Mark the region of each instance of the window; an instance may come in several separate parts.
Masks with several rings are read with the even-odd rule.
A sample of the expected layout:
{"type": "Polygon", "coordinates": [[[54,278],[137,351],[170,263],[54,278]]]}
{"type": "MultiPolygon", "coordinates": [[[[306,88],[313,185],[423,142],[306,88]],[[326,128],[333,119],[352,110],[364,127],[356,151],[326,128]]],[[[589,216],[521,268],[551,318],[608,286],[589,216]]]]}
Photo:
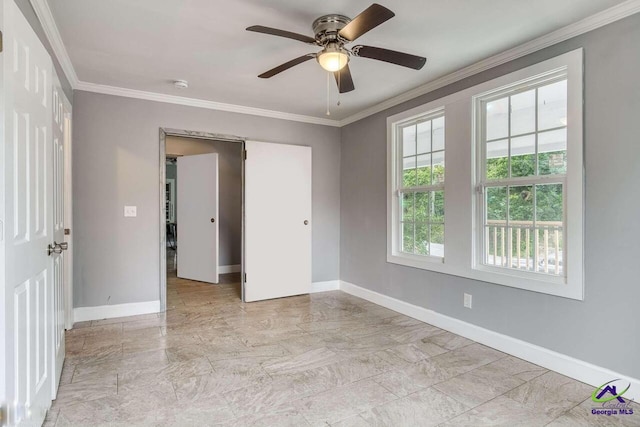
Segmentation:
{"type": "Polygon", "coordinates": [[[567,79],[565,71],[493,93],[488,96],[477,99],[478,123],[480,151],[479,159],[482,223],[481,236],[482,246],[481,263],[486,266],[533,272],[550,276],[564,277],[563,256],[566,252],[564,235],[565,225],[565,196],[567,169],[567,79]]]}
{"type": "Polygon", "coordinates": [[[578,49],[431,101],[387,118],[387,262],[521,289],[581,300],[584,295],[583,239],[584,229],[583,98],[583,50],[578,49]]]}
{"type": "Polygon", "coordinates": [[[444,175],[445,165],[444,114],[440,113],[415,120],[398,126],[398,139],[402,141],[397,147],[402,164],[397,177],[398,193],[400,205],[400,252],[413,255],[444,257],[444,175]]]}

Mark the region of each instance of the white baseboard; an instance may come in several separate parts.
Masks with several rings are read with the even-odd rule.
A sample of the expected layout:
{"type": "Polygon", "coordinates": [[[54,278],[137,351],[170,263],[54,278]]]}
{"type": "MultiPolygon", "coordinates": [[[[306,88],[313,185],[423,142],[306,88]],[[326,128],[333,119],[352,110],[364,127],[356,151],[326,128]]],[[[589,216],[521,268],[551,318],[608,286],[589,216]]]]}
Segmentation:
{"type": "Polygon", "coordinates": [[[551,350],[450,317],[364,288],[344,281],[340,281],[340,289],[347,293],[361,298],[392,310],[488,346],[585,383],[598,387],[607,382],[616,379],[620,379],[631,384],[630,390],[623,397],[640,401],[640,380],[613,371],[551,350]]]}
{"type": "Polygon", "coordinates": [[[340,280],[330,280],[332,281],[313,282],[312,285],[311,293],[339,290],[340,288],[340,280]]]}
{"type": "Polygon", "coordinates": [[[130,316],[153,313],[158,313],[160,310],[160,301],[156,300],[156,301],[110,305],[87,307],[78,307],[73,309],[74,321],[75,322],[130,316]]]}
{"type": "Polygon", "coordinates": [[[241,272],[241,265],[237,264],[239,265],[231,265],[219,266],[218,269],[218,273],[221,274],[234,273],[241,272]]]}

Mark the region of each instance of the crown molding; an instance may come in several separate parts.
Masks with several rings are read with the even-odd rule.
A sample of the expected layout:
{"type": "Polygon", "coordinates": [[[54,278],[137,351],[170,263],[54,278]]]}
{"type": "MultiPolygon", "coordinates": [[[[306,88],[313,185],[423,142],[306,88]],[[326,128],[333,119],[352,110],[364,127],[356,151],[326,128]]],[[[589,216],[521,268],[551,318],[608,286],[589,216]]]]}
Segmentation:
{"type": "Polygon", "coordinates": [[[556,44],[640,12],[640,0],[628,0],[603,11],[513,48],[488,58],[432,81],[399,95],[388,99],[371,107],[367,108],[340,121],[340,127],[350,124],[377,113],[466,78],[556,44]]]}
{"type": "Polygon", "coordinates": [[[484,71],[609,24],[616,21],[640,12],[640,0],[628,0],[591,16],[518,46],[483,60],[374,105],[341,120],[336,120],[244,106],[137,90],[85,82],[79,80],[63,42],[48,4],[46,0],[30,0],[32,5],[59,62],[73,89],[112,95],[225,111],[335,127],[342,127],[420,96],[484,71]]]}
{"type": "Polygon", "coordinates": [[[75,89],[79,82],[79,80],[55,22],[53,15],[46,0],[29,0],[32,6],[36,15],[42,26],[46,36],[63,71],[72,88],[75,89]]]}
{"type": "Polygon", "coordinates": [[[75,90],[139,99],[208,109],[286,120],[327,126],[340,127],[340,122],[336,120],[296,114],[233,104],[229,104],[200,99],[177,96],[165,94],[91,83],[79,81],[75,90]]]}

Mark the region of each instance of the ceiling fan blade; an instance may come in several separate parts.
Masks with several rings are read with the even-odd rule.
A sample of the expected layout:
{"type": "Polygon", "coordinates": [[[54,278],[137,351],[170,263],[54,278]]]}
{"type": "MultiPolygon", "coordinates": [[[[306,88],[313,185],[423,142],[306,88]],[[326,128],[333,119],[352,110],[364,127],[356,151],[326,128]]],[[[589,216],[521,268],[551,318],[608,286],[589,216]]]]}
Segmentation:
{"type": "Polygon", "coordinates": [[[283,30],[262,26],[257,25],[255,26],[251,26],[245,29],[248,31],[256,32],[266,34],[273,35],[296,40],[306,43],[313,44],[317,44],[315,39],[311,37],[304,35],[283,30]]]}
{"type": "Polygon", "coordinates": [[[426,64],[426,58],[405,53],[381,48],[368,46],[359,45],[352,48],[352,52],[354,56],[368,58],[382,61],[418,70],[419,70],[426,64]]]}
{"type": "Polygon", "coordinates": [[[395,16],[395,14],[390,10],[378,4],[375,3],[358,15],[352,21],[339,31],[340,36],[350,41],[353,41],[367,32],[395,16]]]}
{"type": "Polygon", "coordinates": [[[317,54],[308,54],[303,56],[302,56],[289,61],[263,73],[258,76],[260,78],[269,78],[282,72],[288,69],[314,58],[317,54]]]}
{"type": "Polygon", "coordinates": [[[355,88],[350,71],[349,66],[347,65],[340,70],[335,72],[334,73],[335,78],[339,89],[339,93],[344,93],[349,92],[354,90],[355,88]]]}

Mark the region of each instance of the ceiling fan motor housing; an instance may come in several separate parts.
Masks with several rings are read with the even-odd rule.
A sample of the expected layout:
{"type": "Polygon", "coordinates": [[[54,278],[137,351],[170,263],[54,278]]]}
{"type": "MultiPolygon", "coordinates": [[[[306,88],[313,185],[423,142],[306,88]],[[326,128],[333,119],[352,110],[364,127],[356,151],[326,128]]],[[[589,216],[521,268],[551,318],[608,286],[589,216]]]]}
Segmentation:
{"type": "Polygon", "coordinates": [[[329,43],[336,42],[343,44],[348,41],[339,37],[338,32],[348,24],[352,20],[344,15],[333,14],[321,16],[313,22],[312,28],[316,39],[320,45],[325,46],[329,43]]]}

